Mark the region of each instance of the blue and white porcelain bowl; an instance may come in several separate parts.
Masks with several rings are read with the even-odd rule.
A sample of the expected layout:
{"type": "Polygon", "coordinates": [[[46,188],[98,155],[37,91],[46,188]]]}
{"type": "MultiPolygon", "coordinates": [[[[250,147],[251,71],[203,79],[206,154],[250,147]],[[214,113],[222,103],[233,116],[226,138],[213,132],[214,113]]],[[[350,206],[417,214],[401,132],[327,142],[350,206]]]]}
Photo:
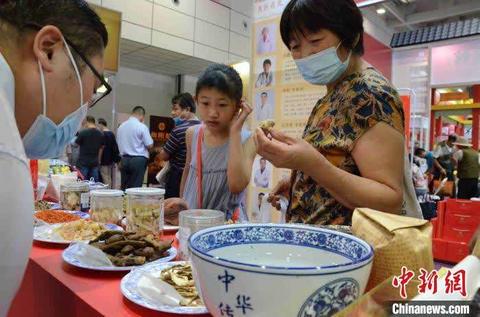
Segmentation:
{"type": "Polygon", "coordinates": [[[230,225],[210,228],[197,232],[190,237],[189,244],[197,287],[208,309],[213,316],[264,316],[268,317],[293,316],[329,316],[343,309],[363,293],[369,276],[373,259],[373,249],[368,243],[351,235],[330,230],[301,225],[269,224],[245,224],[243,225],[230,225]]]}

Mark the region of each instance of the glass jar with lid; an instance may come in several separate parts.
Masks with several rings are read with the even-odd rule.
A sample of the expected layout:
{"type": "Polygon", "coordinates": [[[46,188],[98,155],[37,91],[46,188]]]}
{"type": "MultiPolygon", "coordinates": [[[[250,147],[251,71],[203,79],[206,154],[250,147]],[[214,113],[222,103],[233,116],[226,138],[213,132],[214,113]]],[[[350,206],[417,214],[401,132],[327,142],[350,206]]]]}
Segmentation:
{"type": "Polygon", "coordinates": [[[62,209],[76,211],[81,211],[88,212],[89,208],[89,184],[82,182],[75,182],[73,183],[62,184],[60,187],[60,201],[62,209]]]}
{"type": "Polygon", "coordinates": [[[158,188],[130,188],[126,190],[127,198],[127,231],[142,233],[152,233],[159,236],[163,232],[164,218],[164,214],[163,207],[165,190],[158,188]]]}
{"type": "Polygon", "coordinates": [[[193,209],[179,212],[179,230],[178,234],[179,244],[179,258],[183,260],[189,260],[188,241],[191,234],[195,233],[200,230],[212,227],[222,225],[225,223],[225,215],[222,211],[203,209],[193,209]]]}
{"type": "Polygon", "coordinates": [[[90,192],[90,201],[91,219],[98,222],[103,223],[111,223],[116,224],[122,219],[124,215],[123,210],[123,191],[119,190],[101,189],[103,190],[94,190],[90,192]]]}

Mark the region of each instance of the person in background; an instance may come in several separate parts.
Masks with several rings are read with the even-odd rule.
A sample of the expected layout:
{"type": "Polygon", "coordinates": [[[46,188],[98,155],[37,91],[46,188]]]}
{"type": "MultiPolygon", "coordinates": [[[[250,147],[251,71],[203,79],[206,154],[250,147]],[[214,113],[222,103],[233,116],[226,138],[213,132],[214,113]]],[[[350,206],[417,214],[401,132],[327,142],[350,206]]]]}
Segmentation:
{"type": "Polygon", "coordinates": [[[412,171],[413,178],[415,190],[417,197],[425,196],[428,192],[428,179],[426,173],[428,170],[428,166],[425,159],[426,155],[426,151],[422,148],[416,148],[414,152],[412,171]]]}
{"type": "MultiPolygon", "coordinates": [[[[77,132],[74,138],[67,145],[66,150],[69,164],[76,167],[78,164],[78,160],[80,151],[80,147],[79,146],[75,141],[79,134],[79,132],[77,132]]],[[[86,124],[86,120],[83,120],[80,131],[85,128],[86,124]]]]}
{"type": "Polygon", "coordinates": [[[270,174],[270,170],[266,168],[268,167],[266,166],[267,162],[266,159],[262,157],[259,161],[259,168],[255,170],[254,179],[254,184],[258,187],[264,188],[268,188],[269,186],[270,174]]]}
{"type": "Polygon", "coordinates": [[[457,138],[455,135],[449,135],[447,140],[442,142],[438,143],[433,152],[434,160],[434,179],[440,179],[444,177],[447,177],[449,181],[453,181],[454,161],[453,163],[452,157],[454,150],[454,143],[457,138]]]}
{"type": "Polygon", "coordinates": [[[422,173],[423,174],[429,173],[428,172],[428,165],[426,157],[427,154],[425,149],[417,147],[414,151],[414,155],[413,159],[415,163],[416,160],[418,166],[419,166],[422,173]]]}
{"type": "Polygon", "coordinates": [[[101,117],[98,121],[98,125],[100,130],[104,136],[104,146],[100,164],[100,173],[102,178],[102,182],[109,185],[113,189],[114,169],[115,164],[120,162],[119,150],[117,145],[116,138],[114,133],[108,129],[106,120],[101,117]]]}
{"type": "Polygon", "coordinates": [[[247,220],[246,211],[240,207],[244,198],[245,190],[251,179],[253,162],[255,157],[255,147],[251,133],[242,129],[245,122],[252,109],[242,98],[243,86],[240,76],[232,67],[221,64],[213,64],[207,68],[198,80],[196,88],[196,97],[198,113],[204,124],[191,127],[186,132],[187,157],[181,185],[181,194],[190,209],[212,209],[224,211],[226,220],[247,220]]]}
{"type": "Polygon", "coordinates": [[[121,153],[121,189],[124,190],[134,187],[142,187],[143,182],[145,175],[149,154],[149,150],[153,148],[153,141],[148,128],[144,123],[145,117],[145,109],[140,106],[136,106],[132,111],[130,118],[119,126],[117,133],[117,139],[120,155],[121,153]]]}
{"type": "Polygon", "coordinates": [[[73,154],[73,150],[72,146],[75,144],[75,139],[73,139],[73,141],[68,144],[67,144],[65,152],[66,152],[67,157],[67,161],[70,166],[74,166],[78,165],[76,163],[78,159],[78,154],[75,159],[74,161],[73,154]]]}
{"type": "Polygon", "coordinates": [[[435,159],[432,151],[427,151],[425,157],[427,164],[427,173],[429,174],[433,174],[434,161],[435,159]]]}
{"type": "Polygon", "coordinates": [[[93,178],[95,182],[100,182],[100,163],[105,142],[103,134],[97,127],[95,123],[95,118],[91,116],[87,116],[85,129],[81,130],[75,142],[80,147],[80,151],[78,161],[78,167],[81,173],[86,180],[92,179],[93,178]]]}
{"type": "Polygon", "coordinates": [[[478,191],[480,172],[480,156],[478,152],[472,148],[472,145],[465,138],[459,137],[453,144],[459,148],[453,155],[452,158],[457,167],[458,187],[458,191],[457,198],[462,199],[470,199],[479,195],[478,191]]]}
{"type": "Polygon", "coordinates": [[[265,59],[263,63],[263,72],[259,74],[255,85],[256,88],[262,88],[267,87],[271,85],[273,80],[273,73],[269,70],[271,70],[272,63],[270,59],[265,59]]]}
{"type": "Polygon", "coordinates": [[[173,97],[171,101],[172,105],[171,115],[174,121],[175,125],[175,126],[179,125],[184,121],[180,118],[181,112],[182,114],[182,109],[179,104],[179,101],[182,96],[182,94],[177,94],[177,95],[173,97]]]}
{"type": "Polygon", "coordinates": [[[273,111],[272,106],[268,100],[268,96],[269,97],[267,92],[262,92],[260,98],[260,104],[257,104],[255,111],[256,119],[257,121],[261,121],[274,118],[273,117],[273,111]]]}
{"type": "Polygon", "coordinates": [[[66,144],[72,140],[87,112],[89,106],[93,106],[99,99],[98,94],[92,99],[103,80],[103,53],[108,41],[108,34],[104,24],[86,2],[81,0],[53,0],[33,1],[1,0],[0,5],[0,178],[3,182],[0,186],[0,230],[1,234],[0,249],[0,316],[6,316],[11,302],[21,282],[31,248],[33,231],[32,214],[34,207],[33,191],[28,159],[48,159],[57,157],[64,151],[66,144]]]}
{"type": "Polygon", "coordinates": [[[290,200],[286,218],[286,222],[322,225],[350,225],[354,208],[365,207],[389,213],[405,215],[417,218],[424,218],[414,191],[404,136],[405,121],[402,103],[399,94],[389,81],[375,69],[364,63],[361,57],[364,52],[363,39],[364,31],[362,14],[354,0],[336,0],[334,6],[332,0],[291,0],[283,11],[280,24],[282,40],[291,53],[299,71],[305,80],[314,85],[327,87],[327,94],[314,105],[301,139],[296,139],[272,128],[267,136],[262,129],[258,128],[255,135],[258,154],[265,158],[278,168],[292,169],[291,181],[281,181],[272,192],[269,200],[276,208],[284,197],[290,200]],[[376,158],[372,164],[372,153],[376,158]]]}
{"type": "Polygon", "coordinates": [[[180,197],[180,185],[183,172],[185,165],[187,148],[185,139],[186,131],[191,127],[201,123],[195,115],[196,109],[196,104],[190,93],[183,93],[178,101],[178,105],[181,109],[179,116],[183,121],[180,125],[176,126],[172,131],[168,140],[162,149],[159,154],[161,160],[170,162],[170,167],[167,174],[165,188],[166,191],[165,198],[180,197]]]}

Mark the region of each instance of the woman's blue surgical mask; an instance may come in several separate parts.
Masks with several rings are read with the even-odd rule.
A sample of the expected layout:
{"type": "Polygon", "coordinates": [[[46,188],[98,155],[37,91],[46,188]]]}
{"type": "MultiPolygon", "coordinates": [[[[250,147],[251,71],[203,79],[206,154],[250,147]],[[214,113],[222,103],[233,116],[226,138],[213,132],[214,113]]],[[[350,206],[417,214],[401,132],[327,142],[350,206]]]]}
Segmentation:
{"type": "Polygon", "coordinates": [[[41,159],[56,158],[61,156],[66,146],[72,139],[80,128],[82,122],[86,117],[88,109],[88,103],[84,104],[82,79],[78,67],[72,55],[69,47],[65,40],[63,40],[70,60],[74,68],[80,88],[80,106],[77,110],[65,117],[63,121],[58,125],[46,116],[47,105],[46,94],[46,88],[44,75],[42,67],[38,60],[40,74],[42,94],[43,114],[39,115],[23,138],[23,143],[27,157],[31,159],[41,159]]]}
{"type": "Polygon", "coordinates": [[[305,80],[314,85],[326,85],[335,81],[345,72],[348,67],[351,55],[351,50],[346,60],[343,63],[338,56],[337,51],[341,43],[339,43],[337,47],[331,47],[310,56],[300,59],[295,60],[297,67],[305,80]]]}

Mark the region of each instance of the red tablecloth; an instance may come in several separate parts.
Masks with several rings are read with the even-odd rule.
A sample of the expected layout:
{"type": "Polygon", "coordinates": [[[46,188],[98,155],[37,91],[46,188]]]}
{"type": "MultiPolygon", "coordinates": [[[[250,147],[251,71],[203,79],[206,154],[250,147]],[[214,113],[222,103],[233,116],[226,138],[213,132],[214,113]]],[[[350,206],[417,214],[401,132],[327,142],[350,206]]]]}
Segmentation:
{"type": "MultiPolygon", "coordinates": [[[[120,281],[126,273],[106,272],[97,272],[75,268],[63,262],[61,255],[64,248],[54,247],[50,245],[35,242],[32,248],[28,265],[21,287],[13,302],[8,317],[43,316],[53,317],[76,316],[176,316],[171,314],[155,312],[141,307],[124,298],[120,290],[120,281]]],[[[173,238],[173,236],[166,236],[166,238],[173,238]]]]}

